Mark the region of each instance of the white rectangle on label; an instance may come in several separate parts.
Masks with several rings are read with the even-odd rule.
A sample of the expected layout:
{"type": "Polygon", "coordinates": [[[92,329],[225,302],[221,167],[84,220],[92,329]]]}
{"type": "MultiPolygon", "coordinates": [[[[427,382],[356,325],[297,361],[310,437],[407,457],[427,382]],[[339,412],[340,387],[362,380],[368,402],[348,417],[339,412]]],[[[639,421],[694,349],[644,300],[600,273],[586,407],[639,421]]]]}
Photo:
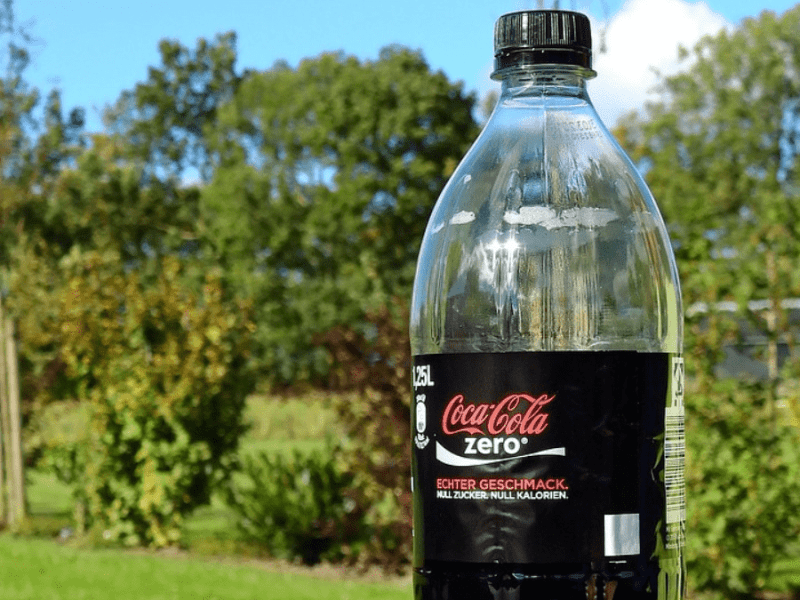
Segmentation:
{"type": "Polygon", "coordinates": [[[604,519],[605,531],[605,556],[616,556],[635,555],[640,553],[640,537],[639,514],[633,513],[627,514],[605,515],[604,519]]]}

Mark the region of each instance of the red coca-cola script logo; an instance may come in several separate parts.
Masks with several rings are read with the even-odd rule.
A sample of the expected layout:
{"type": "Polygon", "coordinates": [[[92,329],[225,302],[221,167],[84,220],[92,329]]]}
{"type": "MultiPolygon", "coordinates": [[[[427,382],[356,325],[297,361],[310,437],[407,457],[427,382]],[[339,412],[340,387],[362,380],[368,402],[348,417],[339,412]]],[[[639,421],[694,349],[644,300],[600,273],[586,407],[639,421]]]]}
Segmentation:
{"type": "Polygon", "coordinates": [[[534,435],[541,434],[548,426],[549,413],[543,412],[543,408],[555,399],[555,395],[542,394],[537,397],[521,393],[507,395],[498,404],[488,403],[465,404],[464,396],[460,394],[453,397],[445,408],[442,420],[442,431],[448,435],[463,433],[475,435],[534,435]]]}

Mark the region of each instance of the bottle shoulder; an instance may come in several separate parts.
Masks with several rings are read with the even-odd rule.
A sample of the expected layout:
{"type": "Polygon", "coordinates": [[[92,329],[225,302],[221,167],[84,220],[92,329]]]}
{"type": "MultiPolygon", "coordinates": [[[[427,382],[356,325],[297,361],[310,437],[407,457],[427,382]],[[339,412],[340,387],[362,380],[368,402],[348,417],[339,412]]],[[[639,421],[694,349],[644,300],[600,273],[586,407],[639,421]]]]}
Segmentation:
{"type": "Polygon", "coordinates": [[[537,112],[525,111],[525,118],[512,118],[506,114],[490,121],[454,172],[433,210],[428,229],[437,229],[471,219],[480,220],[484,227],[493,226],[492,221],[504,221],[509,225],[540,225],[547,230],[570,225],[601,226],[611,222],[633,221],[629,226],[664,226],[655,202],[641,175],[613,137],[592,112],[584,109],[580,111],[537,112]]]}
{"type": "Polygon", "coordinates": [[[523,111],[527,118],[494,117],[454,173],[434,209],[422,244],[412,302],[412,341],[416,349],[458,351],[585,349],[627,349],[651,351],[677,351],[681,338],[680,293],[674,261],[666,229],[654,201],[641,176],[604,127],[583,109],[566,111],[523,111]]]}

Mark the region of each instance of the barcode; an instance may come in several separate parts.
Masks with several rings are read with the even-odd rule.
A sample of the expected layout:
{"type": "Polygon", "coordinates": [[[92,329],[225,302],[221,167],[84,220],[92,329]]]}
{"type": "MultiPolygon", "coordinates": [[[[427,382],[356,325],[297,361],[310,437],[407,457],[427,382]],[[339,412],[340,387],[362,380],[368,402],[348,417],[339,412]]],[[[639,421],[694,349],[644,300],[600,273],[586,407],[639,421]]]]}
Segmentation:
{"type": "Polygon", "coordinates": [[[684,544],[684,534],[686,513],[685,506],[685,413],[683,400],[684,390],[684,366],[682,357],[673,357],[671,401],[665,412],[664,472],[666,504],[667,548],[681,548],[684,544]]]}
{"type": "Polygon", "coordinates": [[[677,357],[673,364],[672,394],[671,405],[666,408],[665,415],[664,472],[665,483],[667,535],[666,546],[675,549],[683,547],[686,515],[685,506],[685,413],[683,401],[683,360],[677,357]]]}
{"type": "Polygon", "coordinates": [[[664,454],[665,458],[666,518],[667,523],[679,522],[685,520],[685,476],[684,471],[685,453],[684,411],[682,407],[670,407],[666,409],[665,425],[666,429],[664,454]]]}

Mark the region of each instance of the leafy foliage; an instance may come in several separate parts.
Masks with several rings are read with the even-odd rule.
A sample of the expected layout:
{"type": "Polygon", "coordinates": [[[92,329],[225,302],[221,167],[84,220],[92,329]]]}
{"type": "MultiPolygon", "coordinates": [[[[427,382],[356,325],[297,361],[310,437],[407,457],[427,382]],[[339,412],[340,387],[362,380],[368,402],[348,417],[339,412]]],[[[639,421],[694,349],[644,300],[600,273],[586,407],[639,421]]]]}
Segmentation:
{"type": "Polygon", "coordinates": [[[117,256],[90,253],[71,257],[65,266],[69,271],[68,283],[60,295],[60,345],[62,357],[76,383],[80,399],[92,405],[92,420],[85,476],[81,483],[90,521],[105,528],[108,536],[127,544],[170,545],[178,540],[182,515],[208,500],[213,484],[226,476],[242,430],[242,413],[245,397],[250,388],[246,374],[247,342],[251,328],[245,305],[234,311],[225,302],[218,275],[209,273],[201,293],[182,286],[180,262],[167,258],[155,280],[145,285],[138,273],[123,271],[117,256]]]}
{"type": "MultiPolygon", "coordinates": [[[[354,473],[353,498],[371,530],[371,536],[359,559],[363,563],[378,563],[389,569],[402,569],[411,555],[411,495],[408,485],[410,462],[410,347],[407,328],[407,311],[398,309],[394,312],[386,307],[367,316],[371,326],[364,334],[348,326],[334,328],[319,339],[333,358],[330,383],[333,388],[354,393],[356,397],[339,396],[334,405],[346,434],[339,460],[347,471],[354,473]]],[[[406,306],[398,300],[396,306],[406,306]]]]}
{"type": "Polygon", "coordinates": [[[280,382],[324,376],[328,362],[325,354],[311,344],[313,337],[338,325],[363,323],[365,312],[387,304],[393,295],[408,296],[413,279],[415,259],[429,211],[455,165],[478,132],[471,113],[474,99],[440,73],[432,73],[420,54],[401,48],[386,48],[375,62],[328,53],[302,62],[296,71],[280,64],[265,72],[250,72],[244,77],[233,100],[219,110],[217,123],[207,138],[217,166],[211,184],[201,192],[201,215],[206,228],[207,252],[224,267],[237,287],[253,297],[261,309],[257,317],[269,375],[280,382]]]}
{"type": "Polygon", "coordinates": [[[24,75],[30,60],[29,52],[30,36],[26,29],[16,23],[11,0],[4,0],[0,5],[0,118],[0,264],[6,264],[17,239],[30,223],[39,223],[42,211],[41,196],[49,187],[59,169],[70,162],[80,150],[83,142],[80,131],[83,124],[83,109],[73,109],[68,116],[64,116],[59,92],[53,91],[48,95],[40,115],[41,93],[28,85],[24,75]]]}
{"type": "MultiPolygon", "coordinates": [[[[25,210],[17,212],[18,229],[9,248],[5,265],[9,270],[4,282],[8,292],[7,306],[18,321],[22,393],[26,420],[39,408],[53,401],[75,398],[74,380],[66,372],[61,350],[59,297],[66,285],[64,263],[69,257],[92,252],[114,256],[120,261],[118,268],[139,269],[143,275],[158,269],[154,256],[179,252],[187,235],[191,235],[190,223],[192,191],[184,191],[173,201],[165,197],[163,188],[141,186],[141,169],[120,161],[120,150],[115,142],[106,136],[95,136],[92,148],[81,152],[72,168],[65,168],[36,194],[30,193],[25,197],[25,210]]],[[[191,273],[196,263],[185,261],[184,272],[191,273]]]]}
{"type": "Polygon", "coordinates": [[[123,93],[116,105],[105,117],[111,128],[124,139],[130,158],[145,166],[145,174],[163,181],[173,180],[186,175],[189,167],[197,172],[189,174],[207,180],[210,176],[211,161],[204,136],[204,129],[214,123],[220,105],[234,96],[240,77],[235,71],[236,51],[236,36],[233,31],[219,35],[211,42],[201,38],[193,50],[171,40],[162,40],[159,45],[162,66],[149,68],[147,81],[137,84],[134,90],[123,93]]]}
{"type": "MultiPolygon", "coordinates": [[[[433,73],[419,53],[388,47],[375,62],[331,54],[304,61],[295,71],[281,64],[268,71],[237,74],[234,33],[188,48],[169,40],[160,44],[161,62],[106,115],[107,132],[84,139],[79,112],[64,118],[57,93],[47,101],[44,136],[28,140],[21,124],[31,117],[39,95],[20,78],[26,55],[22,51],[4,90],[10,148],[3,156],[2,224],[8,243],[0,260],[8,270],[9,307],[19,320],[24,388],[30,418],[45,404],[75,399],[92,407],[88,443],[41,444],[51,462],[80,489],[90,521],[126,543],[170,544],[176,540],[181,515],[208,498],[210,486],[224,475],[241,429],[241,401],[251,382],[244,365],[254,317],[260,346],[256,361],[271,382],[323,381],[332,364],[327,345],[314,343],[321,333],[346,330],[371,345],[370,312],[411,290],[414,260],[430,206],[477,130],[472,118],[474,98],[440,73],[433,73]],[[179,181],[194,169],[207,185],[200,189],[179,181]],[[204,287],[196,285],[205,271],[212,272],[204,287]],[[235,290],[236,301],[221,290],[235,290]]],[[[369,524],[380,525],[385,539],[374,541],[374,548],[404,547],[407,506],[389,453],[405,444],[399,440],[356,470],[352,456],[340,464],[358,481],[358,511],[369,504],[369,524]]],[[[341,386],[362,390],[374,405],[389,395],[360,381],[341,386]]],[[[402,383],[390,409],[398,420],[403,409],[402,383]]],[[[403,378],[400,366],[383,387],[403,378]]],[[[392,339],[408,345],[397,327],[392,339]]],[[[366,445],[351,456],[370,455],[366,445]]],[[[393,351],[382,347],[386,363],[393,351]]]]}
{"type": "Polygon", "coordinates": [[[240,515],[238,525],[247,538],[265,546],[274,556],[293,560],[299,558],[306,564],[315,564],[323,560],[339,561],[357,554],[363,531],[359,515],[354,512],[355,502],[349,497],[353,476],[339,471],[331,456],[337,450],[330,450],[304,455],[296,451],[290,458],[278,454],[270,456],[262,452],[257,457],[245,457],[241,475],[231,480],[227,496],[229,505],[240,515]]]}
{"type": "MultiPolygon", "coordinates": [[[[795,268],[800,250],[800,231],[796,198],[800,190],[798,163],[800,115],[800,43],[796,34],[800,23],[800,6],[779,17],[766,11],[757,19],[746,19],[739,29],[706,39],[684,58],[693,60],[684,72],[664,81],[663,101],[650,106],[645,119],[632,119],[618,132],[634,156],[645,167],[648,180],[669,223],[683,277],[684,291],[689,304],[734,299],[743,310],[750,300],[779,300],[800,294],[800,276],[795,268]]],[[[779,317],[783,329],[787,326],[784,314],[779,317]]],[[[763,321],[755,325],[766,331],[763,321]]]]}
{"type": "Polygon", "coordinates": [[[33,417],[33,423],[29,425],[25,448],[27,460],[48,471],[52,471],[58,480],[74,487],[79,487],[87,462],[91,409],[87,403],[62,401],[39,408],[33,417]]]}
{"type": "Polygon", "coordinates": [[[778,415],[773,407],[776,399],[762,382],[745,385],[729,380],[716,383],[708,393],[698,392],[693,395],[691,417],[688,422],[689,461],[687,482],[691,496],[687,524],[690,571],[695,589],[715,591],[721,598],[752,598],[754,590],[765,589],[778,559],[785,557],[800,535],[800,432],[778,415]]]}

